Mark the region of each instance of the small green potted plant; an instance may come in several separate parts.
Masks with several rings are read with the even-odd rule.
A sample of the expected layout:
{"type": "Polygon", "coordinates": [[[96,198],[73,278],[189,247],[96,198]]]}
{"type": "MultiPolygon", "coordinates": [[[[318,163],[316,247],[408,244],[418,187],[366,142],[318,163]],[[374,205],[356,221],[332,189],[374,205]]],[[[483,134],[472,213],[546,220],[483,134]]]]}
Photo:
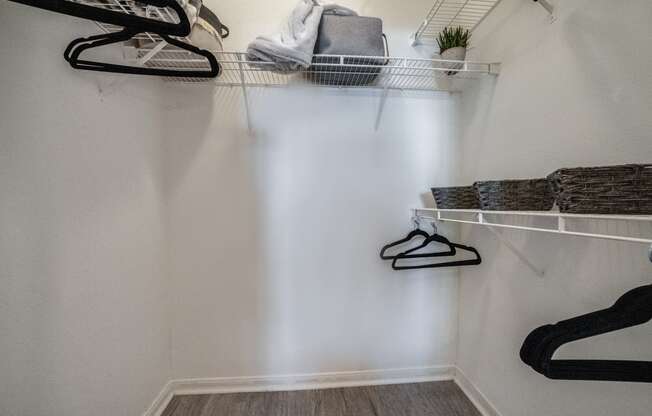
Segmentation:
{"type": "MultiPolygon", "coordinates": [[[[439,46],[441,59],[445,60],[464,61],[466,57],[466,53],[471,35],[470,31],[460,26],[456,27],[447,27],[438,35],[437,42],[439,46]]],[[[462,64],[456,63],[443,63],[444,68],[458,69],[462,67],[462,64]]],[[[457,73],[456,71],[449,71],[447,75],[453,75],[457,73]]]]}

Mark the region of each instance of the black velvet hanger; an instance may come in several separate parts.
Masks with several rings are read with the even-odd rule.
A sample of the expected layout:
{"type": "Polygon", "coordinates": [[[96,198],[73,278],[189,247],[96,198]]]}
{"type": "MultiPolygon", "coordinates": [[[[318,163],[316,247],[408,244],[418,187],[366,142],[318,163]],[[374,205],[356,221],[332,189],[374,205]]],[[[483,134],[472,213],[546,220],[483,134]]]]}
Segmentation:
{"type": "Polygon", "coordinates": [[[616,360],[552,360],[554,354],[563,344],[644,324],[652,320],[652,284],[631,290],[624,295],[610,308],[535,329],[526,339],[520,351],[521,360],[536,371],[551,379],[612,381],[629,382],[652,382],[652,362],[646,361],[616,360]]]}
{"type": "Polygon", "coordinates": [[[51,11],[95,21],[125,27],[122,31],[76,39],[69,44],[64,53],[64,57],[73,68],[93,71],[128,74],[190,78],[215,78],[221,73],[221,67],[214,55],[210,52],[185,43],[170,36],[184,37],[190,34],[191,28],[188,18],[183,8],[177,0],[139,0],[138,3],[148,6],[172,9],[177,15],[179,23],[172,23],[137,15],[129,11],[111,9],[98,5],[84,4],[66,0],[10,0],[15,2],[51,11]],[[140,67],[118,64],[113,64],[80,59],[81,52],[98,47],[128,41],[136,35],[145,32],[155,33],[169,44],[193,53],[206,59],[211,69],[206,70],[198,70],[140,67]]]}
{"type": "Polygon", "coordinates": [[[410,249],[394,257],[393,260],[396,260],[397,257],[414,259],[452,256],[456,255],[456,249],[454,244],[450,242],[447,238],[438,234],[436,229],[433,224],[434,232],[425,239],[420,245],[410,249]],[[416,252],[428,246],[433,242],[447,245],[449,250],[441,252],[433,252],[410,254],[416,252]]]}
{"type": "MultiPolygon", "coordinates": [[[[470,252],[475,255],[475,259],[454,261],[439,263],[405,266],[401,266],[398,264],[401,260],[419,258],[417,255],[410,256],[410,253],[420,249],[421,247],[414,248],[396,256],[393,260],[392,267],[395,270],[409,270],[420,269],[437,268],[452,267],[476,265],[481,264],[482,260],[478,251],[472,247],[454,243],[450,243],[453,249],[453,250],[458,249],[470,252]]],[[[436,257],[431,255],[430,257],[436,257]]]]}
{"type": "Polygon", "coordinates": [[[455,248],[453,246],[446,238],[435,233],[431,235],[420,229],[417,228],[411,232],[404,238],[389,244],[383,247],[380,253],[381,260],[394,260],[399,255],[406,254],[402,253],[397,255],[387,255],[386,252],[390,249],[407,243],[416,237],[424,237],[423,243],[409,251],[414,251],[422,248],[433,242],[438,242],[446,245],[450,248],[445,252],[427,253],[422,253],[410,256],[410,258],[421,258],[445,256],[452,256],[456,254],[455,248]]]}
{"type": "Polygon", "coordinates": [[[140,32],[149,32],[174,36],[183,37],[190,35],[191,28],[187,15],[177,0],[137,0],[140,4],[163,8],[171,8],[178,17],[179,23],[172,23],[133,14],[129,14],[125,12],[67,0],[9,0],[14,2],[85,19],[109,24],[136,29],[140,32]]]}
{"type": "Polygon", "coordinates": [[[164,41],[181,49],[192,52],[206,59],[210,65],[210,70],[169,69],[163,68],[140,67],[117,64],[112,64],[79,59],[82,52],[94,48],[127,41],[139,33],[135,30],[128,28],[119,32],[99,35],[74,40],[69,44],[64,53],[64,57],[73,68],[94,71],[127,74],[159,76],[174,77],[211,78],[217,77],[221,71],[221,67],[212,53],[198,48],[165,35],[160,35],[164,41]]]}

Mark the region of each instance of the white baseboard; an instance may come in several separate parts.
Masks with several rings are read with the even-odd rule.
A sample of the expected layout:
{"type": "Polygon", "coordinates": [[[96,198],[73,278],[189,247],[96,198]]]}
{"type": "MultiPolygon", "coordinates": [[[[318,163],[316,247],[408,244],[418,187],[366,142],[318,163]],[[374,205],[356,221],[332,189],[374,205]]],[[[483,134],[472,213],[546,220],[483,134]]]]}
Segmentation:
{"type": "Polygon", "coordinates": [[[275,376],[239,377],[178,380],[172,381],[174,394],[178,395],[195,394],[209,394],[243,392],[276,391],[287,391],[375,385],[448,380],[452,380],[456,371],[453,366],[426,367],[397,369],[339,372],[275,376]]]}
{"type": "Polygon", "coordinates": [[[426,367],[322,373],[274,376],[206,378],[173,380],[167,383],[143,416],[160,416],[174,395],[209,394],[274,391],[287,391],[394,384],[398,384],[454,380],[483,416],[502,416],[491,403],[470,381],[461,370],[453,366],[432,366],[426,367]]]}
{"type": "Polygon", "coordinates": [[[453,380],[456,373],[455,366],[432,366],[428,367],[339,372],[274,376],[234,377],[171,380],[163,389],[143,416],[160,416],[174,395],[207,394],[233,393],[240,392],[288,391],[376,385],[412,383],[438,381],[453,380]]]}
{"type": "Polygon", "coordinates": [[[160,416],[167,407],[174,395],[173,386],[172,380],[165,385],[161,391],[154,400],[148,409],[143,414],[143,416],[160,416]]]}
{"type": "Polygon", "coordinates": [[[501,416],[501,415],[481,391],[476,388],[474,384],[470,381],[460,369],[456,367],[454,381],[471,401],[483,416],[501,416]]]}

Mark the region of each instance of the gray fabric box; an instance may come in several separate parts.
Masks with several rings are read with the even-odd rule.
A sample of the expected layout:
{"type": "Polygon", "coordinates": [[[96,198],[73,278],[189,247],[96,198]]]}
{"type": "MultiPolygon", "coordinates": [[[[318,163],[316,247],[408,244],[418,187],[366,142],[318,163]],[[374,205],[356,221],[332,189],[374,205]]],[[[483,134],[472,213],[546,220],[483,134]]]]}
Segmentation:
{"type": "Polygon", "coordinates": [[[312,81],[320,84],[354,86],[367,85],[375,81],[383,66],[387,64],[387,59],[378,59],[378,57],[387,57],[386,41],[383,34],[383,23],[381,19],[369,17],[333,15],[324,14],[321,20],[318,37],[315,48],[315,54],[336,55],[349,55],[360,56],[355,58],[351,57],[345,58],[343,63],[347,65],[354,65],[349,67],[333,66],[327,64],[339,64],[340,60],[336,57],[315,56],[309,72],[309,77],[312,81]]]}

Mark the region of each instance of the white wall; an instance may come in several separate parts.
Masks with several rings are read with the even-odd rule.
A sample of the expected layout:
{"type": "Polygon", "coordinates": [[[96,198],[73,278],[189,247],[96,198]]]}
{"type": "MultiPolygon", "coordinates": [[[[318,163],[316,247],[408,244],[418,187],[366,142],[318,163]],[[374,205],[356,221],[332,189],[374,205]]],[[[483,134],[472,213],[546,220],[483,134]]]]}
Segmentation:
{"type": "MultiPolygon", "coordinates": [[[[566,0],[558,2],[558,21],[548,25],[545,11],[529,1],[505,0],[475,34],[475,57],[503,62],[502,72],[495,85],[489,83],[463,97],[462,116],[463,139],[460,149],[463,170],[460,183],[470,183],[477,179],[541,177],[560,167],[646,162],[652,161],[652,116],[652,58],[649,53],[652,36],[649,25],[652,3],[646,0],[611,1],[607,0],[566,0]]],[[[597,416],[620,414],[631,416],[649,415],[652,407],[649,384],[550,381],[522,364],[517,354],[525,337],[536,327],[610,306],[626,291],[650,282],[652,266],[646,259],[647,246],[511,231],[502,234],[547,273],[540,279],[484,228],[467,228],[463,239],[481,249],[485,260],[481,267],[462,270],[458,366],[504,416],[541,416],[548,415],[597,416]]],[[[649,325],[564,346],[559,357],[592,357],[652,360],[652,337],[649,325]]],[[[616,230],[650,236],[652,229],[609,223],[598,230],[616,230]]]]}
{"type": "Polygon", "coordinates": [[[143,412],[170,377],[168,304],[166,295],[163,243],[164,234],[161,195],[161,115],[158,82],[95,75],[71,70],[62,58],[63,47],[75,36],[97,32],[95,25],[6,2],[0,3],[0,309],[0,414],[4,416],[38,416],[137,415],[143,412]]]}
{"type": "MultiPolygon", "coordinates": [[[[410,228],[408,208],[422,204],[419,195],[435,184],[448,182],[453,171],[455,99],[447,94],[409,94],[390,97],[378,134],[373,128],[380,97],[377,93],[328,90],[251,91],[251,102],[254,136],[247,135],[240,89],[212,90],[168,87],[170,98],[166,116],[166,197],[168,201],[169,247],[174,298],[173,349],[173,374],[177,377],[241,376],[450,365],[454,362],[457,325],[457,271],[398,273],[377,258],[380,246],[403,236],[410,228]]],[[[254,36],[274,30],[296,2],[233,1],[207,2],[232,29],[233,36],[224,48],[231,50],[243,49],[254,36]]],[[[367,14],[386,18],[386,29],[395,54],[416,54],[409,46],[409,32],[417,28],[420,16],[429,8],[429,1],[410,2],[402,11],[392,1],[370,2],[342,2],[367,14]]]]}

